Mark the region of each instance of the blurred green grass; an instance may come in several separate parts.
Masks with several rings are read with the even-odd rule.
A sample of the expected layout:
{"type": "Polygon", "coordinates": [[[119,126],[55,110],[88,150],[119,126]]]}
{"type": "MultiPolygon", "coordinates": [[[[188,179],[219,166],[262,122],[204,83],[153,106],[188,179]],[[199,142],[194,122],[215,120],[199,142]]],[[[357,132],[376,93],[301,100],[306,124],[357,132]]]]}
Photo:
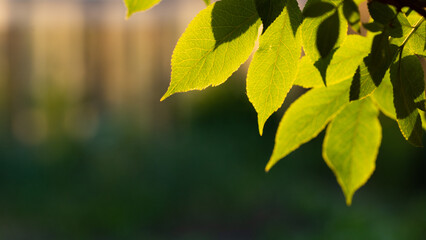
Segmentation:
{"type": "Polygon", "coordinates": [[[395,123],[383,117],[384,137],[375,173],[368,183],[356,195],[352,207],[346,207],[343,196],[332,173],[321,159],[322,136],[307,144],[281,162],[268,174],[262,171],[273,146],[274,132],[279,120],[277,113],[268,124],[264,137],[258,137],[255,114],[245,97],[243,79],[237,75],[224,85],[201,93],[177,96],[164,103],[165,107],[182,98],[192,98],[185,106],[192,109],[190,114],[173,107],[173,127],[163,131],[147,131],[131,120],[131,115],[106,115],[101,118],[99,130],[91,140],[77,141],[66,135],[54,135],[44,143],[36,146],[25,145],[13,139],[1,137],[0,166],[0,184],[2,213],[0,220],[0,238],[5,239],[66,239],[327,239],[421,239],[425,236],[426,216],[426,203],[424,150],[411,147],[402,139],[395,123]]]}

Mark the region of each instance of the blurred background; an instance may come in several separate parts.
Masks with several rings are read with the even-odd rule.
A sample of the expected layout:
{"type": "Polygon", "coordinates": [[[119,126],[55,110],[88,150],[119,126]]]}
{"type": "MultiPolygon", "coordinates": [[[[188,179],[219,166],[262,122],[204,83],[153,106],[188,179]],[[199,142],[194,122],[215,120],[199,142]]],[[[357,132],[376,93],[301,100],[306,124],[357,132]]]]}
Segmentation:
{"type": "Polygon", "coordinates": [[[200,92],[178,94],[163,102],[158,101],[169,85],[170,59],[175,44],[188,23],[204,6],[201,0],[166,0],[148,12],[137,14],[125,22],[125,7],[121,0],[0,0],[0,239],[11,240],[64,239],[328,239],[426,239],[426,149],[412,147],[402,138],[396,123],[382,116],[383,140],[374,174],[367,184],[356,193],[351,207],[347,207],[342,193],[333,175],[321,158],[322,134],[275,166],[267,175],[264,167],[272,151],[275,132],[283,111],[276,113],[267,123],[263,137],[258,136],[256,114],[245,96],[245,65],[223,85],[200,92]]]}

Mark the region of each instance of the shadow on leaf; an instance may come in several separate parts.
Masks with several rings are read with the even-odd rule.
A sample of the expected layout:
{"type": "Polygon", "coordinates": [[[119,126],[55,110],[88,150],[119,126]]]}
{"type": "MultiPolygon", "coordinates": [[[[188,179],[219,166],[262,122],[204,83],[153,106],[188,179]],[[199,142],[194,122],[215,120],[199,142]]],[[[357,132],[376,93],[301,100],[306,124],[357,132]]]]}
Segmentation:
{"type": "Polygon", "coordinates": [[[258,15],[253,1],[249,0],[239,0],[235,1],[225,0],[214,3],[216,4],[213,6],[212,13],[211,24],[214,36],[215,42],[215,49],[224,43],[229,42],[239,37],[249,29],[252,25],[256,23],[259,17],[258,15]]]}

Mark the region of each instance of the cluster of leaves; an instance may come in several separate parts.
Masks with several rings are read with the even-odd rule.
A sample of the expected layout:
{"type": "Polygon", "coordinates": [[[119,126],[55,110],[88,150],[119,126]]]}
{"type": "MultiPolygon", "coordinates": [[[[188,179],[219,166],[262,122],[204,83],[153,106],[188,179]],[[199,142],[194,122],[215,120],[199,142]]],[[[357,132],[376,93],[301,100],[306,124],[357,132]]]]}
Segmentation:
{"type": "MultiPolygon", "coordinates": [[[[406,140],[415,146],[422,146],[423,125],[426,130],[425,109],[425,90],[424,75],[420,60],[426,56],[426,21],[422,15],[410,8],[388,5],[379,1],[369,1],[368,8],[372,21],[364,23],[360,22],[359,0],[309,0],[302,13],[296,0],[223,0],[210,4],[206,1],[208,7],[200,12],[191,22],[177,44],[172,57],[171,83],[162,100],[175,93],[203,89],[209,86],[216,86],[226,81],[250,56],[258,39],[259,46],[254,55],[247,73],[247,95],[258,114],[258,123],[260,135],[268,118],[281,107],[290,89],[295,85],[310,89],[290,105],[278,126],[273,153],[266,167],[266,171],[301,145],[311,140],[327,127],[323,147],[323,158],[335,175],[346,197],[347,205],[351,204],[353,194],[368,180],[375,168],[375,162],[381,141],[381,127],[378,117],[380,111],[397,122],[402,134],[406,140]],[[259,29],[262,24],[264,29],[260,35],[259,29]]],[[[143,10],[160,0],[126,0],[130,14],[136,10],[143,10]],[[132,9],[138,1],[140,6],[132,9]]]]}

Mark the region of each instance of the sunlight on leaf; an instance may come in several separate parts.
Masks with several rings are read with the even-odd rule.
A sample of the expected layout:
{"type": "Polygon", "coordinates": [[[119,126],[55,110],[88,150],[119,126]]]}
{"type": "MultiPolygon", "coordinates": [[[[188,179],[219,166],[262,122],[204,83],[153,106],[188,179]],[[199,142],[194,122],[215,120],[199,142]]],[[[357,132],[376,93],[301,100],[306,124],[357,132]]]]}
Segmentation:
{"type": "Polygon", "coordinates": [[[296,36],[295,30],[301,21],[301,14],[297,4],[296,0],[287,0],[286,6],[281,14],[272,24],[260,38],[260,43],[259,48],[255,54],[249,68],[247,76],[247,94],[250,101],[258,113],[258,119],[259,131],[262,136],[263,126],[270,115],[280,108],[288,92],[292,86],[297,73],[300,54],[301,54],[301,42],[296,36]]]}
{"type": "Polygon", "coordinates": [[[141,11],[147,10],[160,2],[162,0],[124,0],[127,10],[126,18],[128,18],[134,13],[141,11]]]}
{"type": "Polygon", "coordinates": [[[355,74],[355,72],[359,65],[368,54],[371,50],[373,35],[368,36],[370,37],[365,37],[358,35],[351,35],[347,36],[345,40],[342,44],[340,48],[336,51],[333,57],[327,70],[326,79],[327,77],[327,86],[332,85],[338,83],[351,77],[355,74]]]}
{"type": "Polygon", "coordinates": [[[309,57],[305,56],[299,60],[299,70],[296,76],[296,78],[294,84],[305,88],[314,88],[325,87],[325,85],[320,72],[316,66],[311,61],[309,57]]]}
{"type": "Polygon", "coordinates": [[[223,0],[210,5],[199,13],[189,25],[185,32],[179,40],[173,53],[172,60],[172,66],[171,83],[167,91],[161,100],[163,100],[175,93],[193,90],[200,90],[210,86],[216,86],[224,82],[238,69],[241,64],[247,60],[253,50],[255,41],[258,35],[258,29],[261,22],[258,16],[254,5],[252,1],[242,0],[223,0]]]}
{"type": "Polygon", "coordinates": [[[353,194],[357,190],[369,179],[375,168],[375,163],[381,141],[381,126],[378,117],[379,111],[369,98],[353,102],[340,112],[331,122],[327,129],[323,145],[323,157],[328,166],[334,173],[343,191],[346,198],[347,205],[351,205],[353,194]]]}
{"type": "Polygon", "coordinates": [[[343,81],[345,82],[328,87],[313,89],[304,94],[293,103],[290,106],[284,115],[279,125],[276,136],[274,149],[271,157],[266,167],[266,171],[267,171],[280,160],[296,149],[301,145],[316,137],[324,128],[327,124],[343,107],[349,103],[349,91],[350,81],[343,81]]]}

